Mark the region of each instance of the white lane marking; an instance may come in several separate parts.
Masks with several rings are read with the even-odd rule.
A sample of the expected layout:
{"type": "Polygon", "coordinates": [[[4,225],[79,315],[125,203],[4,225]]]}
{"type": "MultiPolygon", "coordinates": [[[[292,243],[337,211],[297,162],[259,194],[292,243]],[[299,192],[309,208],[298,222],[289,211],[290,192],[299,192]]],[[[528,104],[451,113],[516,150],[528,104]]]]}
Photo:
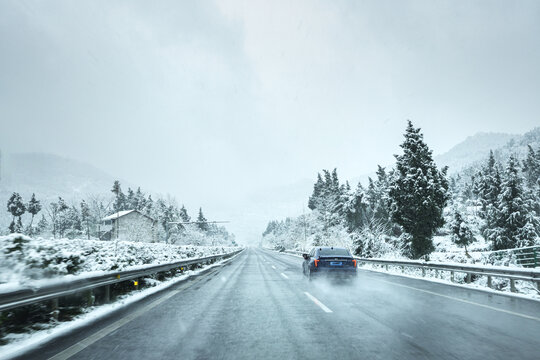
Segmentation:
{"type": "Polygon", "coordinates": [[[276,267],[274,265],[270,266],[274,269],[276,269],[276,267]]]}
{"type": "Polygon", "coordinates": [[[332,313],[333,311],[326,306],[316,298],[309,293],[308,292],[304,292],[306,296],[322,309],[324,311],[327,313],[332,313]]]}
{"type": "Polygon", "coordinates": [[[430,291],[405,285],[384,280],[379,280],[379,281],[390,284],[410,289],[429,294],[445,298],[472,305],[474,305],[496,311],[516,316],[532,320],[539,321],[540,323],[540,318],[528,315],[515,312],[494,307],[459,298],[451,296],[445,295],[430,291]]]}
{"type": "MultiPolygon", "coordinates": [[[[82,340],[52,357],[48,360],[66,360],[103,338],[107,336],[114,331],[138,317],[149,310],[159,305],[170,298],[174,296],[186,288],[184,285],[181,289],[174,290],[135,312],[119,320],[88,337],[82,340]]],[[[188,283],[189,287],[201,280],[196,280],[188,283]]]]}
{"type": "Polygon", "coordinates": [[[282,275],[285,279],[289,279],[288,276],[283,273],[281,273],[281,277],[282,275]]]}
{"type": "Polygon", "coordinates": [[[413,336],[410,335],[404,332],[400,332],[402,333],[400,334],[408,338],[413,339],[413,336]]]}

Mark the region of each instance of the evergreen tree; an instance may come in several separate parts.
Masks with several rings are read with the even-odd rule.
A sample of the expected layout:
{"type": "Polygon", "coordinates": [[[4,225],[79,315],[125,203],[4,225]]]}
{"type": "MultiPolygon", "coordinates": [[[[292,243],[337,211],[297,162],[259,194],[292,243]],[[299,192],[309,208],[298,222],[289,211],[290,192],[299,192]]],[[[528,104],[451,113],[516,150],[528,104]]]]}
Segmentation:
{"type": "Polygon", "coordinates": [[[113,210],[116,212],[126,210],[126,198],[121,188],[120,181],[116,180],[113,185],[111,192],[115,195],[115,199],[113,205],[113,210]]]}
{"type": "Polygon", "coordinates": [[[535,152],[531,146],[532,145],[528,145],[528,153],[526,158],[523,162],[523,173],[524,173],[527,185],[531,188],[533,188],[537,185],[540,178],[540,150],[535,152]]]}
{"type": "Polygon", "coordinates": [[[535,239],[538,235],[536,229],[537,229],[530,199],[526,199],[526,194],[523,188],[523,180],[519,173],[518,163],[515,157],[511,156],[508,161],[501,186],[501,190],[494,216],[495,220],[493,226],[485,230],[486,238],[492,241],[494,250],[498,250],[532,245],[535,239]]]}
{"type": "Polygon", "coordinates": [[[35,194],[33,193],[31,198],[27,205],[27,212],[31,214],[31,219],[30,223],[28,227],[28,233],[31,237],[34,233],[33,224],[34,217],[41,211],[42,207],[40,201],[39,201],[35,198],[35,194]]]}
{"type": "Polygon", "coordinates": [[[404,229],[411,237],[411,242],[408,254],[414,258],[418,258],[433,251],[432,237],[435,231],[444,224],[442,213],[449,197],[448,188],[448,182],[446,178],[446,168],[439,172],[432,157],[432,152],[425,143],[419,128],[415,129],[409,120],[405,135],[405,141],[401,146],[403,150],[403,155],[396,155],[397,163],[395,172],[390,184],[389,196],[392,202],[392,219],[404,229]]]}
{"type": "Polygon", "coordinates": [[[451,225],[452,241],[459,246],[463,246],[467,255],[468,255],[467,246],[471,244],[475,239],[473,234],[469,226],[461,214],[457,210],[454,210],[453,219],[451,225]]]}
{"type": "Polygon", "coordinates": [[[152,217],[154,217],[154,202],[150,194],[145,202],[144,213],[149,216],[152,217]]]}
{"type": "Polygon", "coordinates": [[[90,234],[91,214],[90,208],[88,205],[85,201],[86,200],[82,200],[80,205],[81,211],[81,220],[84,225],[86,234],[88,239],[90,239],[90,234]]]}
{"type": "Polygon", "coordinates": [[[54,221],[54,227],[55,231],[60,237],[64,237],[66,232],[70,227],[71,223],[68,211],[71,208],[67,205],[62,197],[59,198],[56,204],[55,202],[56,211],[56,215],[54,221]]]}
{"type": "Polygon", "coordinates": [[[137,209],[138,205],[137,206],[137,201],[135,193],[131,188],[128,188],[128,190],[126,200],[125,210],[130,210],[137,209]]]}
{"type": "Polygon", "coordinates": [[[322,196],[323,189],[325,185],[320,174],[321,173],[318,173],[317,178],[317,180],[314,186],[313,192],[308,201],[308,208],[312,210],[314,210],[320,207],[320,203],[322,196]]]}
{"type": "Polygon", "coordinates": [[[197,225],[199,229],[205,232],[209,230],[209,226],[208,225],[207,220],[204,216],[201,208],[200,207],[199,212],[197,219],[197,225]]]}
{"type": "Polygon", "coordinates": [[[345,222],[347,226],[348,231],[352,233],[352,232],[357,230],[367,225],[369,216],[368,213],[369,205],[365,198],[364,190],[361,184],[362,183],[358,183],[357,188],[354,193],[350,195],[348,200],[345,206],[345,222]]]}
{"type": "Polygon", "coordinates": [[[36,231],[36,234],[41,234],[45,232],[49,225],[46,219],[44,214],[42,214],[42,216],[39,222],[38,223],[36,231]]]}
{"type": "Polygon", "coordinates": [[[136,204],[133,208],[139,211],[144,211],[144,210],[146,207],[146,201],[145,194],[142,192],[140,187],[138,187],[135,196],[135,200],[136,204]]]}
{"type": "Polygon", "coordinates": [[[187,212],[187,210],[183,204],[179,212],[179,216],[182,221],[187,223],[191,221],[191,219],[187,212]]]}
{"type": "Polygon", "coordinates": [[[10,233],[21,233],[23,228],[22,223],[21,217],[26,211],[26,207],[24,203],[22,198],[19,193],[14,192],[9,199],[7,203],[7,210],[11,213],[12,217],[12,221],[9,227],[10,233]]]}

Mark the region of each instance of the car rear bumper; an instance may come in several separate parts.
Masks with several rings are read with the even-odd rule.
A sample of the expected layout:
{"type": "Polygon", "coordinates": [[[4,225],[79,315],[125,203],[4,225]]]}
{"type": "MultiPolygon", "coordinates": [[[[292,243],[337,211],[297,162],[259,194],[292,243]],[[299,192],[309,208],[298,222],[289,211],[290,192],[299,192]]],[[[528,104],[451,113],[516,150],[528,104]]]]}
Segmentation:
{"type": "Polygon", "coordinates": [[[312,269],[311,274],[311,276],[316,277],[356,277],[357,273],[356,268],[342,268],[336,269],[320,267],[321,268],[312,269]]]}

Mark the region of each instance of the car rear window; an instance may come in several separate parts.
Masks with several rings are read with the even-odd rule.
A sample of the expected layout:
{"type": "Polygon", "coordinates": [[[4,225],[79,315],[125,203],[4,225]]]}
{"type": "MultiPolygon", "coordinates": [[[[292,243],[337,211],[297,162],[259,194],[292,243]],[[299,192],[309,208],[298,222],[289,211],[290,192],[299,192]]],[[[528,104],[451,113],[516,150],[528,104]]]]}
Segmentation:
{"type": "Polygon", "coordinates": [[[341,248],[321,248],[319,251],[319,256],[350,256],[348,250],[341,248]]]}

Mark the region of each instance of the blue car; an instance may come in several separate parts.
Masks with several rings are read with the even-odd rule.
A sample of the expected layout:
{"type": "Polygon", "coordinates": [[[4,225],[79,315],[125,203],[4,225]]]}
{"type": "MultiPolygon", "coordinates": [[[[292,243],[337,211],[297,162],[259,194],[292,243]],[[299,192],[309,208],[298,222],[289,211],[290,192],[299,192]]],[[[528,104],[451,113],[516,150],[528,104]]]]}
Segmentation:
{"type": "Polygon", "coordinates": [[[357,275],[357,263],[351,253],[347,249],[339,247],[316,247],[311,250],[309,254],[303,254],[304,261],[303,264],[303,273],[310,281],[314,278],[322,276],[332,276],[344,278],[355,278],[357,275]]]}

